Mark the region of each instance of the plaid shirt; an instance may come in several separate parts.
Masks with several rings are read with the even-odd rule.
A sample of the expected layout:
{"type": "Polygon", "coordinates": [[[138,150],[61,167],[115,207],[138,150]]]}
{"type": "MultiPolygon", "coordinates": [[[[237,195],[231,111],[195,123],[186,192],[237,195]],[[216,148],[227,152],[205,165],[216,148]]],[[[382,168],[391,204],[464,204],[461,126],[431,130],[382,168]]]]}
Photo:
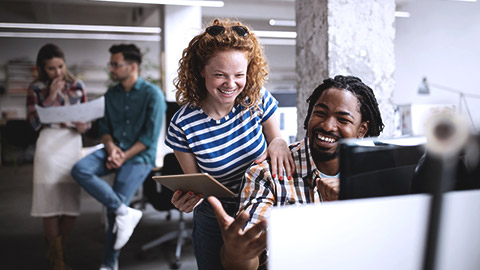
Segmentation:
{"type": "Polygon", "coordinates": [[[250,167],[244,175],[245,179],[240,195],[240,207],[238,213],[243,210],[247,211],[251,216],[245,228],[245,231],[263,219],[267,217],[272,206],[293,205],[298,205],[310,203],[319,203],[322,201],[317,190],[316,181],[317,177],[339,177],[337,176],[329,176],[322,173],[317,169],[313,160],[310,154],[310,149],[308,143],[308,136],[304,140],[294,143],[289,146],[295,165],[295,172],[290,181],[284,176],[284,180],[273,179],[271,175],[269,164],[267,161],[257,165],[250,167]]]}
{"type": "MultiPolygon", "coordinates": [[[[39,130],[43,126],[52,126],[52,124],[41,124],[36,110],[35,105],[38,105],[42,107],[50,107],[72,105],[87,102],[87,96],[85,91],[83,81],[77,80],[72,83],[70,82],[65,82],[65,87],[57,97],[56,99],[49,103],[47,99],[49,95],[51,81],[44,82],[40,81],[34,81],[29,87],[27,93],[27,117],[34,130],[39,130]]],[[[68,127],[68,123],[61,123],[60,127],[68,127]]]]}

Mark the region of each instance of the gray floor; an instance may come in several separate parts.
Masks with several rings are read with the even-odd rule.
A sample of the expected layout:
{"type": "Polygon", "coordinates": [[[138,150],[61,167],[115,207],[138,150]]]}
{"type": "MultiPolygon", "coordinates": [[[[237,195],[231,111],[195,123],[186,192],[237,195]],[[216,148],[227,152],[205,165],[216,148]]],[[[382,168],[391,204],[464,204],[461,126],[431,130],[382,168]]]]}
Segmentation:
{"type": "MultiPolygon", "coordinates": [[[[30,217],[32,182],[32,164],[16,166],[0,166],[0,269],[49,269],[46,257],[46,245],[43,235],[41,219],[30,217]]],[[[172,219],[168,222],[165,212],[159,212],[147,205],[142,219],[128,243],[122,250],[119,262],[119,270],[138,270],[169,269],[174,257],[175,241],[168,242],[145,253],[140,253],[143,244],[177,227],[175,223],[178,217],[178,213],[172,211],[172,219]]],[[[82,209],[74,230],[67,244],[65,254],[67,263],[75,270],[81,270],[98,269],[100,264],[103,251],[104,229],[102,222],[102,206],[88,195],[84,193],[82,197],[82,209]]],[[[193,252],[191,240],[187,239],[182,252],[182,263],[180,269],[197,269],[193,252]]],[[[191,215],[186,215],[187,227],[191,227],[191,215]]]]}

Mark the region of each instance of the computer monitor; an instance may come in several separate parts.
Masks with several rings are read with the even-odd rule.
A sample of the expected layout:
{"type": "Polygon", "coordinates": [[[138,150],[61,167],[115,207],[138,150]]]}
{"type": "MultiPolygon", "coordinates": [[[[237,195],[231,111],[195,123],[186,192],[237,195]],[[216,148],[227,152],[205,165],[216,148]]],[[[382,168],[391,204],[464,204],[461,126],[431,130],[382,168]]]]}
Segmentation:
{"type": "Polygon", "coordinates": [[[339,155],[340,165],[340,186],[339,199],[341,200],[388,196],[410,194],[413,175],[420,159],[425,152],[425,138],[421,137],[412,137],[408,138],[386,139],[382,140],[377,138],[355,139],[347,139],[342,141],[340,145],[339,155]]]}

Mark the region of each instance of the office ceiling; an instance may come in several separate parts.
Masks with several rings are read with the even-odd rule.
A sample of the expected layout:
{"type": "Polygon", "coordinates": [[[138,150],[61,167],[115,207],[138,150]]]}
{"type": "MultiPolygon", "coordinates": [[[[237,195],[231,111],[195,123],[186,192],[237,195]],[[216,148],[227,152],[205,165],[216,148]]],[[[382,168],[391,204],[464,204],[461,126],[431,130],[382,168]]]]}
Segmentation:
{"type": "MultiPolygon", "coordinates": [[[[0,22],[45,23],[87,24],[120,25],[125,25],[134,26],[138,25],[149,26],[156,26],[156,21],[149,21],[149,17],[156,11],[151,5],[104,2],[97,2],[85,0],[0,0],[0,22]]],[[[252,25],[258,30],[268,28],[268,19],[295,20],[295,0],[223,0],[225,3],[224,7],[218,8],[206,7],[202,8],[202,16],[207,19],[218,17],[225,17],[236,18],[252,25]]],[[[401,5],[412,0],[396,0],[397,5],[401,5]]]]}
{"type": "MultiPolygon", "coordinates": [[[[46,23],[92,24],[127,25],[140,25],[146,23],[145,19],[153,12],[152,5],[103,2],[98,2],[83,0],[0,0],[0,22],[46,23]]],[[[265,20],[266,18],[287,19],[293,20],[295,16],[294,0],[245,0],[241,1],[231,0],[224,0],[225,4],[223,8],[202,8],[203,17],[232,17],[244,20],[265,20]]]]}

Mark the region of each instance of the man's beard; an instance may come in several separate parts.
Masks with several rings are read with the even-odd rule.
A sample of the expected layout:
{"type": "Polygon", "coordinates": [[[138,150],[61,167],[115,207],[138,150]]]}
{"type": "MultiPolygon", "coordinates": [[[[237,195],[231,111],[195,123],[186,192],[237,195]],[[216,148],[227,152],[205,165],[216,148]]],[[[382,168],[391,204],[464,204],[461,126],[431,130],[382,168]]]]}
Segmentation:
{"type": "Polygon", "coordinates": [[[319,162],[329,161],[334,159],[337,158],[338,154],[336,150],[334,153],[322,152],[318,151],[314,149],[311,149],[311,151],[312,157],[314,161],[321,161],[319,162]]]}
{"type": "Polygon", "coordinates": [[[129,76],[119,77],[120,76],[110,74],[110,77],[111,81],[118,83],[123,81],[127,79],[128,77],[129,76]]]}
{"type": "Polygon", "coordinates": [[[334,159],[338,157],[338,151],[336,151],[332,153],[321,151],[319,151],[313,147],[313,142],[310,141],[310,149],[311,155],[314,161],[324,162],[325,161],[329,161],[334,159]]]}

